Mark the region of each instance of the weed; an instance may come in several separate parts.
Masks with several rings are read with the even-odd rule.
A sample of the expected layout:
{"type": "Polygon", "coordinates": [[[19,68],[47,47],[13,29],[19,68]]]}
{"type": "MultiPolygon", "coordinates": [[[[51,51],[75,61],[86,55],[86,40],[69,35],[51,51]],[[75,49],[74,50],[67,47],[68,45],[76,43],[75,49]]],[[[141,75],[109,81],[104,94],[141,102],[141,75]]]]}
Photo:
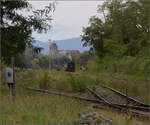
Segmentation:
{"type": "Polygon", "coordinates": [[[69,74],[68,80],[72,87],[72,91],[75,92],[84,92],[82,93],[86,92],[86,87],[85,82],[81,81],[81,79],[73,77],[72,74],[69,74]]]}
{"type": "Polygon", "coordinates": [[[48,71],[45,71],[43,72],[38,75],[39,77],[38,81],[39,83],[39,88],[44,89],[48,89],[49,86],[51,81],[50,82],[51,78],[50,75],[48,71]]]}

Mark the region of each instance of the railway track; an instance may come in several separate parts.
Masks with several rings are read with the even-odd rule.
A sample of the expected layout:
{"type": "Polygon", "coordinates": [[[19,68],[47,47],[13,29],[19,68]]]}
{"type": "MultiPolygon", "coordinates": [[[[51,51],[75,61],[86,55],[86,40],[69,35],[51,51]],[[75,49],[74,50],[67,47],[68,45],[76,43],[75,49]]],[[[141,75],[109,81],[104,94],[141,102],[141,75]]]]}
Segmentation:
{"type": "Polygon", "coordinates": [[[137,100],[131,97],[127,97],[124,93],[121,93],[121,92],[117,90],[112,88],[105,85],[101,85],[103,84],[99,85],[104,88],[108,89],[118,95],[124,98],[126,98],[130,101],[134,103],[136,104],[134,105],[141,106],[142,106],[144,110],[144,107],[148,107],[146,108],[150,109],[150,105],[144,104],[144,103],[137,100]]]}
{"type": "MultiPolygon", "coordinates": [[[[132,106],[117,104],[113,104],[115,103],[110,102],[103,97],[98,93],[97,94],[96,90],[92,90],[91,88],[87,88],[94,96],[95,94],[95,98],[96,97],[100,100],[104,102],[105,105],[111,108],[115,108],[116,109],[121,111],[119,112],[123,112],[126,113],[131,112],[129,113],[133,116],[143,117],[147,119],[148,121],[150,117],[150,113],[149,110],[150,112],[149,108],[145,107],[137,106],[132,106]]],[[[100,108],[102,107],[96,106],[92,106],[95,108],[100,108]]]]}
{"type": "Polygon", "coordinates": [[[21,87],[24,89],[37,92],[51,94],[62,96],[63,96],[76,99],[81,100],[87,101],[93,104],[93,108],[107,108],[105,107],[111,108],[123,113],[127,113],[130,112],[130,115],[138,117],[141,117],[147,120],[149,120],[150,116],[149,108],[148,107],[138,106],[128,106],[128,107],[125,105],[114,103],[110,102],[104,98],[98,93],[94,90],[90,89],[92,88],[87,88],[95,97],[96,98],[92,98],[80,96],[75,95],[66,93],[63,93],[55,91],[46,90],[33,88],[30,87],[20,86],[21,87]],[[103,106],[101,105],[98,104],[103,104],[103,106]]]}
{"type": "MultiPolygon", "coordinates": [[[[104,88],[105,88],[111,91],[122,98],[124,100],[125,104],[115,103],[117,102],[113,103],[113,104],[117,106],[126,108],[131,109],[139,110],[140,111],[150,112],[150,106],[131,97],[127,97],[125,94],[118,91],[110,87],[103,85],[99,85],[102,86],[104,88]],[[127,98],[129,102],[128,103],[126,102],[127,100],[127,98]]],[[[101,93],[96,92],[96,90],[93,90],[91,88],[90,91],[92,90],[94,92],[92,92],[93,94],[96,93],[95,96],[99,95],[100,97],[101,95],[101,100],[107,101],[107,99],[102,96],[101,93]]],[[[111,102],[109,99],[108,102],[111,102]]]]}
{"type": "Polygon", "coordinates": [[[99,103],[100,101],[96,99],[89,98],[81,96],[78,96],[71,94],[59,92],[47,90],[34,88],[30,87],[20,86],[22,88],[28,90],[39,92],[44,93],[57,95],[67,97],[76,99],[83,100],[96,103],[99,103]]]}

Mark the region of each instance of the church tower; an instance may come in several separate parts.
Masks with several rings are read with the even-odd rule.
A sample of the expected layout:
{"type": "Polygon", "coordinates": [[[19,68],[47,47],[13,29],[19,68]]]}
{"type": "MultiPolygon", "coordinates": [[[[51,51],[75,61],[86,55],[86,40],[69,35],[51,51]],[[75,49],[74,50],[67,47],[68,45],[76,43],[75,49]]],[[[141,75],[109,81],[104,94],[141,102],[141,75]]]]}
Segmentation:
{"type": "Polygon", "coordinates": [[[49,56],[52,58],[56,58],[58,55],[58,45],[57,47],[56,43],[52,43],[50,46],[49,52],[49,56]]]}

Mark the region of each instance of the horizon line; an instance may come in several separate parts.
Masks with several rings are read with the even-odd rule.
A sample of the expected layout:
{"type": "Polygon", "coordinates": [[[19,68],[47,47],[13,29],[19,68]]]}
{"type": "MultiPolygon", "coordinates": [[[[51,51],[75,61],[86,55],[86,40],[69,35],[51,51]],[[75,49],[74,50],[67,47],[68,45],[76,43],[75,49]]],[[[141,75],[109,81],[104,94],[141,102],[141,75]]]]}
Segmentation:
{"type": "MultiPolygon", "coordinates": [[[[79,37],[72,37],[64,39],[58,39],[52,40],[53,42],[57,41],[66,40],[77,38],[81,38],[81,36],[77,36],[79,37]]],[[[35,41],[48,42],[50,41],[43,41],[36,39],[35,40],[35,41]]]]}

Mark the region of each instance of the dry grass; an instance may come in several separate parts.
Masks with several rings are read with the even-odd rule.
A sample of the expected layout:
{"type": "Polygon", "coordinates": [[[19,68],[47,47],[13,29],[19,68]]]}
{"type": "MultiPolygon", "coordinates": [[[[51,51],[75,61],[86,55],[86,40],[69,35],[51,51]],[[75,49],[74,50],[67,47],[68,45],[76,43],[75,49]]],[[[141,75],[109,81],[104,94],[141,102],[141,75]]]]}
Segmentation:
{"type": "Polygon", "coordinates": [[[75,120],[77,117],[79,112],[86,111],[87,111],[89,110],[88,106],[87,108],[84,108],[86,104],[86,103],[79,102],[79,101],[66,98],[58,96],[52,95],[43,94],[39,93],[28,92],[25,90],[20,89],[22,88],[18,88],[16,95],[16,97],[14,103],[13,103],[10,101],[8,93],[4,94],[2,97],[2,123],[5,124],[29,124],[43,124],[63,122],[66,123],[75,120]]]}
{"type": "MultiPolygon", "coordinates": [[[[14,125],[19,124],[23,125],[32,124],[36,124],[41,125],[50,123],[52,124],[57,123],[55,124],[62,123],[70,123],[70,125],[74,121],[78,119],[78,113],[96,112],[102,115],[103,116],[111,118],[114,121],[119,124],[123,125],[127,125],[127,119],[124,115],[110,110],[94,109],[93,109],[91,105],[86,102],[72,99],[53,95],[44,94],[26,91],[21,88],[17,87],[15,101],[11,103],[8,92],[8,88],[5,86],[6,87],[2,87],[2,94],[3,92],[2,99],[2,103],[1,107],[2,111],[1,110],[2,115],[1,120],[2,124],[7,125],[14,125]]],[[[134,120],[128,120],[128,125],[139,125],[140,122],[133,119],[134,120]]],[[[142,123],[142,125],[146,125],[146,123],[142,123]]]]}
{"type": "MultiPolygon", "coordinates": [[[[71,92],[72,90],[71,84],[68,83],[70,82],[68,79],[70,74],[74,77],[74,79],[78,81],[87,85],[101,84],[102,83],[114,88],[124,93],[125,93],[125,90],[126,82],[120,79],[128,79],[129,96],[131,96],[138,99],[143,102],[148,104],[149,102],[149,84],[148,79],[144,79],[143,77],[138,77],[132,76],[134,77],[124,76],[116,74],[110,75],[112,74],[99,73],[93,74],[95,73],[85,72],[79,72],[71,73],[66,72],[52,71],[53,72],[49,72],[49,74],[51,77],[50,82],[49,80],[49,85],[48,89],[66,92],[71,92]],[[115,79],[118,78],[120,78],[119,79],[115,79]]],[[[26,79],[36,79],[36,80],[31,80],[27,82],[27,84],[33,87],[39,87],[38,82],[39,80],[40,82],[42,78],[42,72],[34,73],[30,72],[32,73],[21,73],[17,74],[17,79],[23,78],[26,79]],[[37,79],[37,82],[36,81],[37,79]]],[[[21,84],[26,82],[21,81],[21,84]]]]}
{"type": "MultiPolygon", "coordinates": [[[[16,97],[14,102],[12,103],[10,100],[9,95],[9,91],[7,87],[8,86],[1,86],[2,93],[1,114],[1,123],[5,125],[14,125],[19,124],[23,125],[32,124],[38,125],[60,123],[65,123],[72,122],[78,119],[78,114],[80,113],[91,112],[95,112],[99,113],[104,116],[112,119],[117,123],[121,125],[148,125],[148,123],[144,122],[142,123],[133,118],[131,121],[130,117],[126,117],[125,115],[109,110],[97,109],[93,109],[91,105],[86,102],[72,99],[58,96],[38,93],[28,91],[21,88],[17,86],[16,89],[16,97]]],[[[113,80],[109,79],[110,77],[105,74],[95,74],[80,72],[74,72],[76,73],[71,73],[74,78],[81,78],[81,81],[85,80],[88,85],[95,83],[96,81],[103,82],[111,86],[118,87],[117,89],[123,90],[124,89],[120,87],[120,81],[113,80]]],[[[71,74],[66,72],[62,72],[52,71],[53,72],[49,72],[51,77],[49,84],[50,85],[48,89],[56,90],[60,91],[71,92],[72,90],[71,86],[68,82],[68,74],[71,74]]],[[[42,74],[41,76],[42,72],[34,73],[35,72],[28,73],[30,72],[26,72],[22,73],[17,73],[16,76],[16,80],[18,85],[21,84],[27,84],[28,86],[35,87],[39,87],[37,83],[41,80],[42,74]],[[28,81],[19,81],[19,79],[32,79],[28,81]]],[[[145,82],[141,84],[137,83],[138,85],[136,92],[143,92],[141,97],[146,97],[148,96],[145,91],[146,87],[145,82]],[[142,85],[142,89],[138,89],[141,87],[142,85]]],[[[129,78],[132,87],[134,88],[136,85],[133,84],[131,78],[129,78]]]]}

